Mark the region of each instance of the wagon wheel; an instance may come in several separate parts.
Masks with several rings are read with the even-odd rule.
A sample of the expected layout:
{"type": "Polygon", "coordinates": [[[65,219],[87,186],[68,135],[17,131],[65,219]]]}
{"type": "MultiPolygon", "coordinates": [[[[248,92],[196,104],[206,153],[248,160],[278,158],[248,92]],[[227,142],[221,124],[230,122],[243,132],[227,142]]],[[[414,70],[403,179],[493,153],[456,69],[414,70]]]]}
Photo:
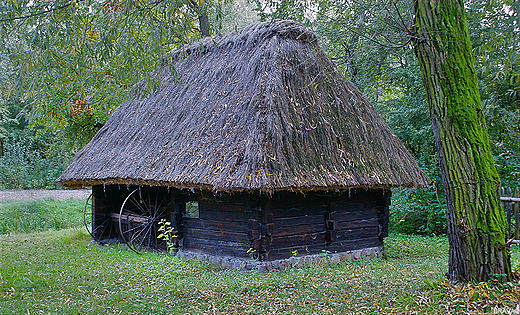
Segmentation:
{"type": "Polygon", "coordinates": [[[113,235],[113,225],[111,217],[102,211],[102,207],[98,205],[94,206],[93,199],[93,194],[90,194],[85,204],[83,212],[83,220],[85,227],[87,231],[95,241],[100,242],[103,237],[113,235]]]}
{"type": "Polygon", "coordinates": [[[168,204],[168,194],[160,196],[158,188],[156,194],[150,193],[150,189],[142,193],[139,187],[130,193],[124,201],[120,211],[118,220],[119,224],[120,235],[123,241],[128,245],[130,249],[137,253],[144,248],[160,250],[165,248],[165,242],[157,238],[158,234],[158,223],[164,216],[166,212],[168,204]]]}

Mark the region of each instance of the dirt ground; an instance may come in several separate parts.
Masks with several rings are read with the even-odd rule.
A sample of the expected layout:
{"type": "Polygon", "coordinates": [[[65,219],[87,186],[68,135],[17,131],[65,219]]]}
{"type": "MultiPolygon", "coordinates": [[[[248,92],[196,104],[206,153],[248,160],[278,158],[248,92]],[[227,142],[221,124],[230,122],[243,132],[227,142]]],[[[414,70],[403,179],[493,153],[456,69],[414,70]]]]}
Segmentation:
{"type": "Polygon", "coordinates": [[[33,200],[44,199],[49,198],[57,200],[64,200],[73,199],[80,200],[87,199],[91,192],[91,189],[63,190],[45,190],[0,190],[0,201],[9,200],[33,200]]]}

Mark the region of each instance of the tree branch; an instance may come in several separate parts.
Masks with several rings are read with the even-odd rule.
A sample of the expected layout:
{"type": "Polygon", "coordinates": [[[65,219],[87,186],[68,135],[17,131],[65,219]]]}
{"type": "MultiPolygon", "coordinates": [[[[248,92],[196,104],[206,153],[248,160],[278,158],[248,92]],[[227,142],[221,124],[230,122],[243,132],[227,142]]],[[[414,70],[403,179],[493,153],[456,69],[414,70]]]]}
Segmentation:
{"type": "MultiPolygon", "coordinates": [[[[26,19],[42,15],[71,6],[74,2],[70,1],[68,3],[58,7],[55,7],[42,11],[27,15],[4,19],[0,19],[0,22],[7,22],[19,20],[26,19]]],[[[78,0],[77,2],[84,1],[82,0],[78,0]]]]}

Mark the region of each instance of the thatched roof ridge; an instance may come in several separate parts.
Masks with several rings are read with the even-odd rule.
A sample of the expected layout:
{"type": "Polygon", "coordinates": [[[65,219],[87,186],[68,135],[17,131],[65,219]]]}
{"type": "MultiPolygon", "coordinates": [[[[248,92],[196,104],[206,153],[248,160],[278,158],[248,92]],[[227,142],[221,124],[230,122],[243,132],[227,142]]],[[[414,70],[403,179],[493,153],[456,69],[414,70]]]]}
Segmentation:
{"type": "Polygon", "coordinates": [[[200,188],[225,191],[249,191],[304,190],[397,187],[423,187],[429,185],[429,180],[400,141],[378,115],[371,104],[352,83],[346,81],[318,45],[312,32],[294,21],[275,21],[256,24],[225,35],[206,38],[180,50],[176,50],[165,56],[163,67],[156,72],[162,82],[162,89],[150,96],[133,100],[120,106],[92,140],[77,155],[72,163],[57,181],[71,187],[105,184],[131,184],[168,186],[180,188],[200,188]]]}

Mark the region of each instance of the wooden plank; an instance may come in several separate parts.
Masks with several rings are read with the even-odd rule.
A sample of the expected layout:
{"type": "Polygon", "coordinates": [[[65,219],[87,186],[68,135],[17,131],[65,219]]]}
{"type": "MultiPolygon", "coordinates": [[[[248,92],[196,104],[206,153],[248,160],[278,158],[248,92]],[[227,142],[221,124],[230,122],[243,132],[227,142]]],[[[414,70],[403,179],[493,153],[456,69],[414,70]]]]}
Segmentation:
{"type": "Polygon", "coordinates": [[[236,221],[213,220],[192,218],[184,218],[183,223],[186,228],[199,229],[211,230],[220,231],[226,231],[240,233],[247,233],[247,226],[244,222],[236,221]]]}
{"type": "Polygon", "coordinates": [[[131,215],[128,214],[120,216],[120,214],[118,213],[111,213],[111,217],[118,222],[121,216],[121,220],[125,222],[134,222],[143,224],[147,222],[148,221],[148,217],[143,216],[131,215]]]}
{"type": "Polygon", "coordinates": [[[376,201],[371,201],[367,202],[361,202],[341,204],[335,203],[330,205],[330,211],[335,213],[352,212],[364,211],[377,209],[378,206],[376,201]]]}
{"type": "Polygon", "coordinates": [[[245,243],[249,242],[248,236],[246,232],[242,233],[238,233],[226,231],[219,231],[199,229],[187,228],[185,227],[183,231],[183,239],[198,238],[203,239],[220,241],[241,242],[245,243]]]}
{"type": "Polygon", "coordinates": [[[247,252],[250,248],[249,244],[237,242],[218,241],[195,238],[183,239],[183,249],[187,250],[192,251],[200,252],[212,255],[223,256],[230,256],[247,258],[249,255],[247,252]]]}
{"type": "Polygon", "coordinates": [[[372,219],[364,220],[348,221],[338,222],[337,220],[335,225],[336,229],[334,230],[342,230],[353,229],[371,227],[377,227],[378,225],[378,220],[375,218],[372,219]]]}
{"type": "Polygon", "coordinates": [[[284,209],[290,207],[305,209],[311,208],[312,209],[320,206],[321,205],[327,205],[330,198],[330,196],[326,195],[322,195],[315,192],[310,192],[304,195],[304,194],[293,192],[278,192],[273,194],[269,201],[270,206],[273,210],[276,209],[284,209]]]}
{"type": "Polygon", "coordinates": [[[500,200],[503,202],[516,202],[516,203],[520,202],[520,198],[512,197],[500,197],[500,200]]]}
{"type": "Polygon", "coordinates": [[[362,211],[346,212],[339,212],[341,213],[335,212],[333,214],[334,219],[337,223],[337,225],[341,224],[344,222],[346,222],[364,220],[377,219],[377,211],[374,207],[374,209],[370,209],[362,211]]]}
{"type": "Polygon", "coordinates": [[[325,231],[325,226],[323,221],[322,224],[317,225],[315,224],[307,224],[298,226],[280,227],[275,225],[273,233],[273,237],[279,237],[295,235],[309,234],[313,233],[317,233],[325,231]]]}
{"type": "Polygon", "coordinates": [[[324,214],[312,214],[308,215],[293,217],[283,217],[274,219],[273,222],[276,228],[283,228],[304,225],[315,225],[324,224],[324,214]]]}
{"type": "Polygon", "coordinates": [[[223,193],[215,194],[209,191],[195,191],[194,193],[184,190],[177,190],[177,192],[179,199],[188,200],[196,200],[200,202],[215,203],[231,203],[238,204],[251,205],[259,202],[260,198],[259,196],[247,193],[223,193]]]}
{"type": "Polygon", "coordinates": [[[202,219],[220,221],[229,221],[242,222],[247,225],[247,220],[251,218],[251,213],[238,212],[220,211],[209,210],[205,209],[201,209],[198,216],[202,219]]]}
{"type": "Polygon", "coordinates": [[[193,246],[197,244],[202,245],[208,246],[209,247],[220,246],[235,247],[239,249],[245,249],[246,252],[250,247],[248,242],[237,242],[221,240],[211,240],[195,237],[191,237],[189,238],[184,238],[183,241],[183,246],[193,246]]]}
{"type": "Polygon", "coordinates": [[[329,205],[327,204],[323,204],[318,206],[314,206],[296,207],[288,204],[286,208],[273,208],[272,210],[273,216],[273,220],[275,220],[283,218],[300,217],[314,215],[324,215],[328,211],[329,205]]]}
{"type": "Polygon", "coordinates": [[[329,251],[332,253],[337,252],[343,252],[347,251],[373,247],[382,246],[383,242],[377,237],[371,237],[367,238],[351,240],[344,240],[335,242],[329,245],[327,249],[329,251]]]}
{"type": "Polygon", "coordinates": [[[326,241],[325,238],[326,231],[320,231],[322,232],[308,234],[277,237],[273,237],[271,244],[272,248],[304,245],[319,244],[325,244],[326,241]]]}
{"type": "Polygon", "coordinates": [[[261,240],[261,235],[260,230],[248,230],[247,233],[247,237],[249,241],[260,240],[261,240]]]}
{"type": "Polygon", "coordinates": [[[223,202],[215,202],[199,201],[199,209],[203,211],[229,212],[238,213],[251,213],[251,207],[247,204],[243,203],[223,202]]]}
{"type": "Polygon", "coordinates": [[[366,227],[368,228],[350,229],[348,230],[334,231],[331,238],[331,244],[334,244],[335,242],[348,240],[361,239],[367,238],[378,237],[378,227],[366,227]]]}
{"type": "Polygon", "coordinates": [[[331,196],[331,202],[342,202],[347,200],[353,202],[360,202],[360,201],[376,199],[382,194],[382,190],[377,189],[377,190],[372,189],[368,190],[360,189],[353,189],[347,192],[339,194],[335,194],[331,196]]]}

